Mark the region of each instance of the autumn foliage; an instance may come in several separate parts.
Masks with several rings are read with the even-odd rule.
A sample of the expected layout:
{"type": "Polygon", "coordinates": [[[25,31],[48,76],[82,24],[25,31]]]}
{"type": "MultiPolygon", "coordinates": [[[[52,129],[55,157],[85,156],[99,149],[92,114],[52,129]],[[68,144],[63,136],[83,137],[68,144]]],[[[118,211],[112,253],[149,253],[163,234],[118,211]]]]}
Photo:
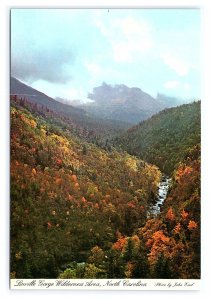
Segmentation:
{"type": "Polygon", "coordinates": [[[199,278],[200,274],[199,250],[200,210],[200,150],[199,145],[190,148],[186,156],[174,171],[172,187],[159,215],[149,217],[148,212],[155,198],[161,174],[158,168],[124,152],[119,152],[114,149],[108,152],[97,145],[80,139],[77,128],[56,117],[52,112],[22,105],[20,101],[12,101],[11,106],[11,277],[16,278],[159,278],[199,278]]]}

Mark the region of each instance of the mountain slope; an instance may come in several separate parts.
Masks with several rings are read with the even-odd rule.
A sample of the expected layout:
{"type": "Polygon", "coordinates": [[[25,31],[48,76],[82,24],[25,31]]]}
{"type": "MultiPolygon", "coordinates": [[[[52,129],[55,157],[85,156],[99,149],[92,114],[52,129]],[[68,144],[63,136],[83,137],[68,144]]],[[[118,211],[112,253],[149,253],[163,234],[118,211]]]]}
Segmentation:
{"type": "Polygon", "coordinates": [[[83,110],[69,105],[63,104],[57,101],[43,93],[23,83],[17,79],[13,77],[11,77],[10,84],[10,94],[20,96],[18,97],[26,98],[31,102],[46,106],[51,109],[60,113],[65,114],[70,116],[74,116],[79,115],[77,116],[85,115],[85,111],[83,110]]]}
{"type": "Polygon", "coordinates": [[[200,271],[200,223],[201,219],[200,210],[201,206],[200,189],[200,145],[199,144],[190,148],[185,158],[178,166],[174,172],[172,179],[172,185],[169,193],[161,209],[161,213],[155,218],[148,220],[143,228],[139,229],[138,235],[140,239],[146,246],[146,257],[148,258],[151,272],[155,278],[160,278],[199,279],[201,274],[200,271]]]}
{"type": "MultiPolygon", "coordinates": [[[[172,188],[158,216],[151,215],[149,209],[157,191],[157,186],[160,179],[160,171],[154,166],[124,152],[111,151],[107,152],[93,144],[84,141],[72,133],[71,124],[63,130],[63,125],[58,122],[54,127],[55,116],[51,112],[28,109],[24,101],[11,101],[11,230],[10,258],[11,268],[11,278],[103,278],[168,278],[191,279],[200,278],[200,151],[199,145],[190,148],[174,172],[172,188]]],[[[152,118],[153,125],[170,129],[178,126],[177,133],[190,132],[191,126],[195,132],[195,136],[190,135],[193,144],[197,140],[198,131],[195,122],[195,116],[200,109],[200,102],[191,105],[165,111],[152,118]],[[168,126],[171,120],[177,122],[168,126]]],[[[154,126],[152,131],[147,131],[154,139],[154,126]]],[[[173,156],[174,152],[169,152],[167,157],[173,156]]],[[[151,120],[139,124],[150,124],[151,120]]],[[[166,143],[165,151],[169,149],[166,143]]]]}
{"type": "Polygon", "coordinates": [[[190,104],[186,104],[175,108],[166,109],[155,115],[149,119],[133,127],[121,136],[115,139],[114,144],[118,145],[129,153],[137,155],[143,159],[160,167],[163,172],[170,173],[174,170],[176,164],[183,159],[188,148],[193,146],[200,142],[200,102],[195,102],[190,104]]]}
{"type": "Polygon", "coordinates": [[[98,117],[92,116],[80,108],[76,108],[76,107],[59,102],[39,91],[21,82],[15,78],[11,76],[10,85],[10,94],[14,97],[25,99],[35,105],[39,105],[41,107],[46,107],[56,113],[59,117],[68,118],[76,125],[85,128],[86,130],[95,131],[95,135],[103,134],[105,136],[108,132],[108,136],[116,133],[123,129],[130,128],[128,124],[122,122],[118,122],[114,120],[103,120],[98,117]]]}
{"type": "Polygon", "coordinates": [[[135,87],[130,88],[122,84],[113,86],[103,83],[102,85],[93,89],[93,93],[89,94],[89,98],[94,101],[81,106],[85,110],[92,113],[105,119],[112,119],[124,121],[129,123],[134,124],[146,119],[151,116],[155,113],[163,109],[163,108],[173,106],[176,99],[174,98],[167,98],[166,96],[160,95],[155,99],[151,96],[140,89],[135,87]]]}
{"type": "Polygon", "coordinates": [[[53,125],[44,116],[31,112],[25,107],[17,106],[15,102],[11,101],[11,250],[11,276],[18,278],[54,278],[71,263],[88,262],[87,257],[93,247],[102,247],[106,252],[115,240],[116,232],[120,232],[124,235],[130,234],[136,229],[144,224],[147,217],[147,208],[154,197],[160,177],[160,171],[155,167],[127,154],[114,151],[109,153],[90,143],[84,142],[72,135],[70,130],[55,130],[53,125]]]}

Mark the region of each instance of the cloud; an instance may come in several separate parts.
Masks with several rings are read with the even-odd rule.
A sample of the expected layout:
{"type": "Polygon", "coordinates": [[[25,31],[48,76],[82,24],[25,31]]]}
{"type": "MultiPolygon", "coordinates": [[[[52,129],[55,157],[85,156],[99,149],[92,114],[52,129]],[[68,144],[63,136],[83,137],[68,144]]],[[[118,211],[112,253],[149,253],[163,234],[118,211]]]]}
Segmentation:
{"type": "Polygon", "coordinates": [[[49,48],[46,49],[40,48],[40,51],[36,48],[32,48],[27,53],[27,47],[25,50],[23,47],[21,52],[12,49],[11,62],[11,72],[13,76],[31,83],[39,79],[54,83],[66,83],[72,79],[70,68],[73,64],[75,59],[73,52],[69,49],[60,47],[55,45],[53,47],[49,45],[49,48]]]}
{"type": "Polygon", "coordinates": [[[168,81],[164,83],[164,87],[167,89],[174,89],[180,86],[180,83],[178,81],[174,80],[170,81],[168,81]]]}
{"type": "Polygon", "coordinates": [[[86,69],[87,69],[91,76],[101,76],[102,72],[103,74],[101,67],[97,64],[95,62],[91,62],[85,61],[84,66],[85,64],[86,69]]]}
{"type": "Polygon", "coordinates": [[[119,70],[115,68],[112,67],[112,65],[106,64],[103,63],[105,62],[97,62],[90,60],[85,60],[84,63],[85,68],[87,72],[89,80],[87,81],[86,82],[89,88],[89,91],[93,89],[92,88],[99,84],[101,84],[103,81],[110,82],[110,81],[114,83],[119,80],[121,81],[123,77],[123,73],[119,70]]]}
{"type": "Polygon", "coordinates": [[[138,86],[149,93],[155,94],[164,83],[169,93],[188,92],[194,95],[199,86],[199,45],[198,40],[199,34],[198,29],[198,20],[186,16],[196,10],[188,10],[182,19],[174,10],[166,10],[116,9],[110,9],[109,14],[107,9],[57,9],[13,9],[11,16],[11,67],[12,75],[37,88],[48,94],[63,97],[85,97],[95,86],[99,85],[104,81],[111,84],[119,84],[123,83],[130,86],[138,86]],[[187,81],[191,86],[183,86],[187,81]],[[179,77],[184,78],[184,84],[179,77]]]}
{"type": "Polygon", "coordinates": [[[190,68],[187,62],[186,62],[182,59],[172,54],[167,53],[162,56],[164,63],[170,67],[173,70],[180,76],[186,76],[189,72],[189,68],[190,68]]]}
{"type": "Polygon", "coordinates": [[[189,83],[185,83],[183,86],[185,90],[190,90],[191,89],[191,85],[189,83]]]}
{"type": "Polygon", "coordinates": [[[103,35],[107,38],[107,42],[109,43],[111,47],[112,55],[113,59],[118,62],[124,62],[131,63],[137,60],[142,59],[141,54],[145,53],[152,48],[154,44],[153,35],[153,29],[149,23],[143,20],[137,20],[133,17],[128,17],[124,18],[118,18],[110,21],[106,24],[99,19],[96,20],[95,23],[102,35],[103,35]]]}
{"type": "Polygon", "coordinates": [[[190,93],[192,86],[188,83],[185,82],[185,83],[174,80],[170,80],[172,81],[168,81],[164,83],[164,87],[168,90],[173,90],[173,94],[174,93],[176,89],[177,90],[181,91],[182,97],[184,96],[188,97],[190,94],[190,93]]]}

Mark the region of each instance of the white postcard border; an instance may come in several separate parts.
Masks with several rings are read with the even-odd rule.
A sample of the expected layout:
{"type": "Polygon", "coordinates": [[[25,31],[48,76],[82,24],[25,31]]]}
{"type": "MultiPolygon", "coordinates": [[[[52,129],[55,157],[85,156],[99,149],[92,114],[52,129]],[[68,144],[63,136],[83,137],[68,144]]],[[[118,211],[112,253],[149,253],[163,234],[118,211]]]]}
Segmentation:
{"type": "MultiPolygon", "coordinates": [[[[49,0],[45,0],[44,4],[41,0],[35,1],[33,0],[29,2],[25,0],[2,0],[0,5],[1,7],[0,12],[1,28],[0,28],[3,44],[1,51],[1,64],[3,71],[1,75],[1,82],[4,87],[0,92],[2,101],[1,102],[1,120],[2,124],[6,124],[5,119],[7,116],[7,107],[6,102],[2,99],[7,99],[8,89],[8,62],[6,58],[8,50],[7,43],[7,38],[8,40],[6,25],[7,14],[9,7],[24,5],[31,6],[36,5],[57,5],[63,5],[68,4],[63,0],[53,3],[49,0]]],[[[8,289],[8,282],[9,270],[8,263],[9,259],[8,255],[9,251],[8,228],[8,218],[9,213],[8,204],[6,201],[2,201],[1,214],[2,241],[6,241],[7,247],[3,247],[2,251],[3,257],[0,275],[1,287],[1,294],[3,299],[14,299],[19,300],[28,299],[29,295],[24,292],[21,293],[21,290],[36,290],[37,288],[26,288],[14,286],[16,281],[19,280],[28,281],[28,279],[10,279],[10,288],[15,291],[20,290],[19,293],[12,294],[8,289]]],[[[201,286],[201,291],[199,294],[195,293],[179,294],[180,296],[184,296],[185,299],[203,299],[210,295],[209,284],[209,255],[205,256],[205,264],[202,260],[202,276],[203,280],[192,280],[196,284],[190,290],[198,290],[201,286]]],[[[202,229],[203,234],[202,243],[202,256],[208,252],[209,248],[208,232],[209,216],[209,206],[208,197],[204,197],[205,210],[203,210],[202,219],[203,224],[202,229]]],[[[154,6],[161,3],[165,2],[165,5],[186,6],[191,6],[196,5],[200,7],[203,6],[207,7],[210,2],[207,0],[193,1],[175,1],[173,0],[169,2],[163,1],[143,1],[138,3],[138,5],[154,6]]],[[[206,150],[203,159],[205,163],[203,165],[203,190],[202,194],[205,196],[209,196],[208,187],[208,181],[207,170],[209,170],[210,160],[206,159],[206,150]]],[[[1,169],[1,184],[4,188],[2,194],[2,198],[8,200],[8,190],[7,185],[8,171],[3,160],[3,165],[1,169]]],[[[4,156],[8,151],[7,138],[8,126],[4,125],[1,131],[3,144],[7,147],[1,147],[1,153],[2,157],[6,157],[5,161],[7,161],[8,156],[4,156]]],[[[206,46],[205,51],[206,55],[204,71],[205,75],[210,75],[209,68],[210,64],[209,57],[210,43],[205,43],[206,46]]],[[[168,299],[169,296],[174,300],[177,294],[160,293],[162,294],[152,294],[150,299],[160,299],[159,296],[163,299],[168,299]]],[[[203,111],[203,119],[206,125],[210,106],[208,102],[204,102],[203,111]]],[[[209,133],[206,126],[203,126],[203,146],[208,146],[210,140],[206,138],[209,133]]],[[[210,96],[209,76],[205,76],[206,81],[204,95],[210,96]]],[[[81,1],[77,1],[71,0],[71,6],[78,6],[81,1]]],[[[57,299],[58,295],[57,293],[53,294],[48,293],[51,299],[57,299]]],[[[37,293],[30,293],[30,299],[37,299],[37,293]]],[[[98,299],[99,295],[96,293],[91,295],[92,299],[98,299]]],[[[165,281],[174,282],[174,280],[166,280],[161,279],[154,281],[165,282],[165,281]]],[[[100,299],[105,299],[107,295],[100,293],[100,299]]],[[[190,280],[175,280],[177,282],[189,282],[190,280]]],[[[40,286],[39,290],[50,290],[40,286]]],[[[133,299],[137,299],[136,294],[132,294],[133,299]]],[[[189,289],[176,288],[176,290],[189,290],[189,289]]],[[[165,290],[162,288],[156,288],[152,290],[165,290]]],[[[111,6],[108,0],[105,6],[111,6]]],[[[108,289],[106,290],[121,290],[116,288],[108,289]]],[[[84,0],[83,6],[89,4],[84,0]]],[[[132,290],[140,290],[140,288],[132,288],[132,290]]],[[[208,32],[207,28],[210,28],[208,25],[204,31],[208,32]]],[[[210,9],[207,9],[207,13],[210,13],[210,9]]],[[[210,19],[206,22],[210,25],[210,19]]],[[[48,282],[52,279],[44,279],[48,282]]],[[[141,280],[145,282],[153,280],[141,280]]],[[[148,299],[149,295],[147,295],[144,299],[148,299]]],[[[133,0],[128,2],[132,5],[133,0]]],[[[67,291],[69,289],[63,288],[62,289],[67,291]]],[[[119,295],[124,299],[123,294],[119,295]]],[[[95,0],[95,5],[99,4],[95,0]]],[[[124,5],[123,1],[121,1],[121,5],[124,5]]],[[[51,288],[51,290],[57,289],[59,288],[51,288]]],[[[149,290],[151,288],[148,288],[143,291],[149,290]]],[[[108,297],[112,298],[110,293],[108,297]]],[[[103,0],[101,4],[105,4],[103,0]]],[[[208,37],[206,33],[204,37],[208,37]]],[[[47,295],[45,292],[45,296],[47,299],[47,295]]],[[[126,293],[126,300],[128,296],[126,293]]],[[[42,279],[36,279],[37,281],[42,279]]]]}

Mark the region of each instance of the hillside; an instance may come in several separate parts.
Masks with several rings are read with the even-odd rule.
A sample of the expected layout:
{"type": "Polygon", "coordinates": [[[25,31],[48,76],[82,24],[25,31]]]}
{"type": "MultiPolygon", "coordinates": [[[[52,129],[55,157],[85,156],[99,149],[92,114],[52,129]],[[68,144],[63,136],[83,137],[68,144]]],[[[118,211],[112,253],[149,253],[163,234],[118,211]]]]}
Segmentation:
{"type": "Polygon", "coordinates": [[[92,102],[79,106],[77,107],[81,107],[88,112],[90,112],[96,116],[105,119],[112,119],[127,122],[131,124],[135,124],[150,117],[155,113],[167,107],[176,106],[177,104],[177,99],[168,97],[158,94],[156,99],[144,92],[140,88],[134,87],[130,88],[122,84],[113,86],[103,83],[102,85],[93,89],[93,92],[88,95],[92,102]]]}
{"type": "Polygon", "coordinates": [[[121,148],[131,154],[136,155],[147,161],[156,165],[165,173],[171,173],[179,162],[184,159],[189,148],[200,142],[200,124],[201,120],[200,115],[200,102],[194,102],[194,103],[182,105],[174,108],[166,109],[146,120],[131,128],[124,134],[118,137],[114,141],[114,145],[121,148]]]}
{"type": "MultiPolygon", "coordinates": [[[[114,151],[109,153],[99,148],[93,144],[82,141],[74,136],[69,129],[64,130],[57,125],[57,129],[50,123],[46,117],[28,110],[25,106],[12,100],[11,105],[11,276],[18,278],[55,278],[71,263],[87,262],[92,248],[99,247],[108,254],[113,244],[120,235],[130,235],[136,229],[145,223],[150,202],[155,196],[161,172],[155,167],[127,154],[114,151]]],[[[111,263],[111,257],[107,263],[111,263]]]]}
{"type": "MultiPolygon", "coordinates": [[[[188,148],[185,157],[174,169],[171,188],[159,215],[153,215],[149,209],[156,197],[158,184],[161,178],[161,174],[158,168],[124,152],[113,150],[108,152],[78,137],[70,125],[64,129],[61,123],[53,124],[54,116],[35,109],[24,102],[11,99],[11,243],[10,248],[11,278],[154,278],[200,278],[200,146],[196,143],[197,135],[191,136],[192,142],[196,145],[188,148]]],[[[189,106],[168,110],[152,118],[159,121],[160,115],[168,115],[166,124],[179,112],[186,116],[186,110],[192,116],[195,111],[199,110],[200,103],[194,103],[189,106]]],[[[193,118],[188,124],[195,129],[193,118]]]]}
{"type": "Polygon", "coordinates": [[[10,94],[15,95],[17,95],[20,99],[20,97],[25,98],[30,102],[45,106],[57,112],[74,117],[79,116],[81,117],[85,115],[85,111],[83,110],[69,105],[63,104],[57,101],[43,93],[23,83],[17,79],[13,77],[11,77],[10,82],[10,94]]]}
{"type": "Polygon", "coordinates": [[[185,159],[181,161],[175,170],[172,178],[173,182],[172,186],[159,215],[155,218],[150,218],[143,227],[138,230],[138,236],[141,242],[146,246],[144,251],[149,263],[151,273],[157,278],[180,278],[185,279],[196,278],[200,278],[200,223],[201,219],[200,212],[201,207],[200,190],[200,145],[198,144],[189,149],[185,159]]]}

